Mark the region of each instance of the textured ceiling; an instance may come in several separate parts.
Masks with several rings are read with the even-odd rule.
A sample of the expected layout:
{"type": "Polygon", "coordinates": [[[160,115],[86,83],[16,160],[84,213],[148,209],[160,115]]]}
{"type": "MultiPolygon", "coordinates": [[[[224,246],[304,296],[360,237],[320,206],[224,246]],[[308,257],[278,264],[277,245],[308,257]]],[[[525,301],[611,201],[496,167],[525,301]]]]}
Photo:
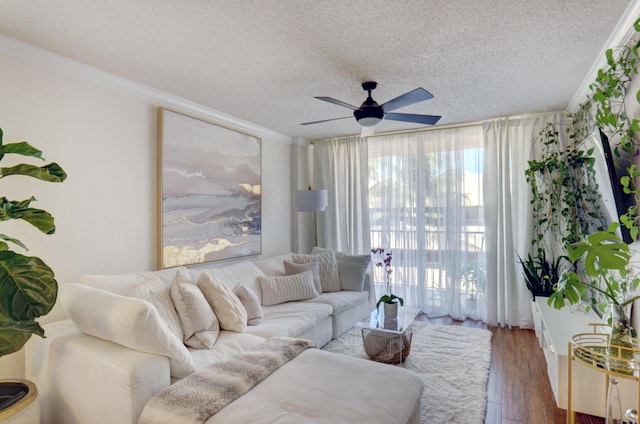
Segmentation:
{"type": "MultiPolygon", "coordinates": [[[[395,112],[443,115],[439,125],[478,121],[499,116],[565,109],[587,74],[628,5],[628,0],[541,0],[529,1],[497,0],[336,0],[316,1],[294,0],[49,0],[0,0],[0,33],[137,82],[150,86],[288,135],[314,139],[360,133],[354,118],[302,127],[299,123],[351,115],[350,110],[312,98],[327,95],[357,106],[367,97],[359,84],[370,79],[380,83],[373,96],[380,104],[421,85],[436,98],[395,112]]],[[[414,124],[383,122],[375,131],[384,132],[419,127],[414,124]]]]}

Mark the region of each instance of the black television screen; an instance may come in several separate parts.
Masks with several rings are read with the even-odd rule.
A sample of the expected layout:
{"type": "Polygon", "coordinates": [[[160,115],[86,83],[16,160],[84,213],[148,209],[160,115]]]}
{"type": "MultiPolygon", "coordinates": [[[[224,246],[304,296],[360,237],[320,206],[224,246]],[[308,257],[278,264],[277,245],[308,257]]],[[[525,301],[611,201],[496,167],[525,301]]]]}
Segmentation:
{"type": "MultiPolygon", "coordinates": [[[[599,207],[603,229],[607,229],[610,223],[619,221],[619,217],[627,212],[632,196],[625,195],[620,184],[620,177],[625,175],[629,159],[623,157],[614,159],[608,137],[600,129],[596,129],[581,145],[581,149],[585,151],[593,150],[591,155],[595,160],[594,166],[596,183],[601,195],[599,207]]],[[[593,223],[594,217],[581,214],[582,224],[587,233],[593,232],[590,227],[593,223]]],[[[617,234],[627,243],[631,244],[632,240],[628,229],[621,224],[617,234]]]]}

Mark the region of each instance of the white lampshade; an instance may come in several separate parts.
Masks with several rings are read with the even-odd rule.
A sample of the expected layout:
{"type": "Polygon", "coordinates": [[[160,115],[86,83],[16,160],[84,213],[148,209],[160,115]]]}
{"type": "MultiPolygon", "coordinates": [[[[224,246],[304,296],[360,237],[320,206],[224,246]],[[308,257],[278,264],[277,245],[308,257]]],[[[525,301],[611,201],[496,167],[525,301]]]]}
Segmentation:
{"type": "Polygon", "coordinates": [[[297,211],[306,212],[311,212],[324,211],[327,206],[328,198],[326,189],[320,189],[316,190],[309,189],[305,190],[299,190],[295,192],[294,200],[294,204],[297,211]]]}

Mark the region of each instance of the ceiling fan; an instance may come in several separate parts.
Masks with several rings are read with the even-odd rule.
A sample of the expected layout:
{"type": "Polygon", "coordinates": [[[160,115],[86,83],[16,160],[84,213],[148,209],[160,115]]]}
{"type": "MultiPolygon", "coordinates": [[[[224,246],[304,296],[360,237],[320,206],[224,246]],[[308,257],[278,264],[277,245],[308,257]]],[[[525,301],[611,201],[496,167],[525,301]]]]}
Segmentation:
{"type": "MultiPolygon", "coordinates": [[[[418,88],[404,94],[380,105],[371,97],[371,93],[377,86],[376,82],[369,81],[362,83],[362,88],[368,92],[368,98],[358,107],[354,106],[336,99],[329,97],[314,97],[317,99],[332,103],[353,110],[353,115],[358,123],[363,127],[363,135],[371,135],[374,127],[380,123],[383,119],[388,120],[408,122],[429,125],[435,125],[442,116],[399,113],[390,113],[394,110],[433,98],[433,95],[423,88],[418,88]]],[[[351,118],[351,116],[302,123],[301,125],[309,125],[343,119],[351,118]]]]}

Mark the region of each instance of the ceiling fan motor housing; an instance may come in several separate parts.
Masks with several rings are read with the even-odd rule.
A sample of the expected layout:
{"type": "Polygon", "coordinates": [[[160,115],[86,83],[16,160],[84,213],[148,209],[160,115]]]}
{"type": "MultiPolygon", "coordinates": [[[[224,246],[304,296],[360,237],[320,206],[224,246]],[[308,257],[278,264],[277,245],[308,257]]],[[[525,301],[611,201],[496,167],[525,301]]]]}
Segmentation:
{"type": "Polygon", "coordinates": [[[381,107],[377,103],[373,106],[363,104],[359,109],[358,109],[353,112],[354,115],[359,124],[363,126],[368,127],[374,126],[381,122],[384,116],[384,113],[381,107]]]}
{"type": "Polygon", "coordinates": [[[366,127],[372,127],[380,123],[384,117],[384,112],[381,106],[371,98],[371,91],[377,87],[377,83],[369,81],[362,83],[362,88],[366,91],[368,91],[368,96],[358,109],[354,110],[353,114],[360,125],[366,127]]]}

